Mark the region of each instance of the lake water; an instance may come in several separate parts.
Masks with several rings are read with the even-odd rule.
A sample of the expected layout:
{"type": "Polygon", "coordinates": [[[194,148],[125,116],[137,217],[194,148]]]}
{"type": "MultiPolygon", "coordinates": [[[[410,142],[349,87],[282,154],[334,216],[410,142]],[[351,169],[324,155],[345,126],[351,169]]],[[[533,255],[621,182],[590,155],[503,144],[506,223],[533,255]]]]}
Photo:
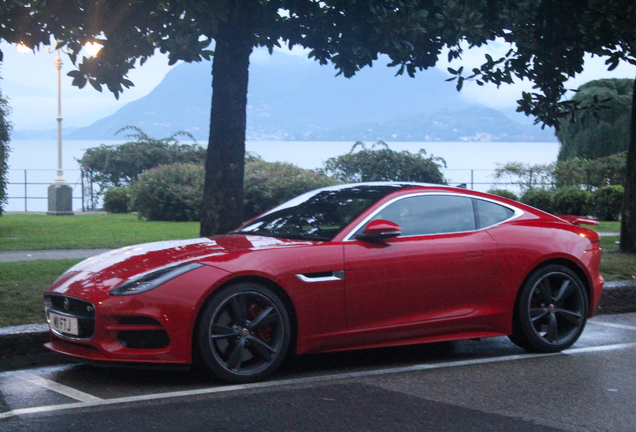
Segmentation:
{"type": "MultiPolygon", "coordinates": [[[[493,170],[500,164],[511,162],[522,162],[531,164],[548,163],[555,161],[559,150],[558,142],[507,143],[497,142],[389,142],[390,148],[398,151],[407,150],[414,153],[423,148],[428,154],[445,158],[448,168],[442,171],[452,185],[464,183],[476,190],[485,191],[493,186],[493,170]]],[[[9,201],[4,211],[25,211],[25,173],[27,181],[26,194],[29,198],[26,202],[26,210],[35,212],[47,210],[47,187],[55,179],[57,164],[57,141],[16,140],[11,142],[11,152],[9,158],[9,185],[8,189],[9,201]]],[[[312,169],[322,167],[324,160],[346,153],[352,148],[353,142],[274,141],[247,141],[247,150],[259,154],[265,161],[283,161],[293,163],[303,168],[312,169]]],[[[74,188],[74,211],[82,211],[79,167],[76,160],[81,158],[86,149],[98,146],[102,143],[115,144],[124,141],[83,141],[69,140],[63,142],[63,165],[65,178],[74,188]]]]}

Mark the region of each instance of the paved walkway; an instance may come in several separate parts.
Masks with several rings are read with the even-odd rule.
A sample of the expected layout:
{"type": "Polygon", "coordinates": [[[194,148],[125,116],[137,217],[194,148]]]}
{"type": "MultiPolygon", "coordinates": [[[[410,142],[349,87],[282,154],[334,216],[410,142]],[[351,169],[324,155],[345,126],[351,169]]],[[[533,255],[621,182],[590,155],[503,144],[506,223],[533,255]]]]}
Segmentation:
{"type": "Polygon", "coordinates": [[[0,251],[0,262],[14,262],[25,261],[48,260],[77,259],[87,258],[93,256],[112,250],[113,249],[88,249],[84,250],[80,249],[74,250],[50,250],[28,251],[0,251]]]}

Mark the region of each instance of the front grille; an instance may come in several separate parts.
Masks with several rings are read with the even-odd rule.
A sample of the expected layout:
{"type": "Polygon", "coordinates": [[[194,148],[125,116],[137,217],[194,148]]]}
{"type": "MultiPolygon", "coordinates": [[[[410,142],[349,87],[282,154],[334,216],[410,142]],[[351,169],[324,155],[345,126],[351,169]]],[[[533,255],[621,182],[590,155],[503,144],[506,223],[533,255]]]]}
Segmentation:
{"type": "Polygon", "coordinates": [[[72,335],[54,331],[62,336],[77,339],[87,339],[93,336],[95,325],[95,306],[89,302],[70,297],[59,295],[49,295],[44,296],[45,310],[61,315],[78,319],[78,335],[72,335]]]}

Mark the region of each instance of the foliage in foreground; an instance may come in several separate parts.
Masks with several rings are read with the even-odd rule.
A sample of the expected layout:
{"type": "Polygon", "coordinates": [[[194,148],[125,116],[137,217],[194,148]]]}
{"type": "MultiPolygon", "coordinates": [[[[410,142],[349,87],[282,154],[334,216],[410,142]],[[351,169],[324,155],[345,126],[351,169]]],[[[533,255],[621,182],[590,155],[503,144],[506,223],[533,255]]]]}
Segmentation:
{"type": "Polygon", "coordinates": [[[426,157],[426,151],[422,149],[414,154],[407,151],[398,152],[390,149],[386,142],[379,141],[368,149],[363,142],[358,141],[354,144],[349,153],[337,157],[333,157],[324,162],[324,167],[319,172],[331,176],[344,183],[376,181],[399,181],[420,182],[440,184],[446,184],[446,180],[439,169],[447,166],[444,158],[432,156],[426,157]],[[357,147],[361,147],[359,151],[355,152],[357,147]]]}

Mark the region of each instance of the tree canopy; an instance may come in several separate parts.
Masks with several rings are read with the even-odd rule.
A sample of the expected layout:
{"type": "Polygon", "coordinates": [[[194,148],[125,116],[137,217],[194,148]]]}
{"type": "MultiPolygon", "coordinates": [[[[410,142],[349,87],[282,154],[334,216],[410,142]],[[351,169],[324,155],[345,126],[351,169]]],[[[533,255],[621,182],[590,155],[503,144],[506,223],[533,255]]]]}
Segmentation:
{"type": "Polygon", "coordinates": [[[597,103],[604,107],[596,111],[581,111],[573,121],[562,121],[556,134],[561,144],[559,155],[559,160],[565,160],[576,157],[586,159],[595,159],[626,151],[629,142],[632,97],[634,89],[634,79],[602,79],[592,81],[580,86],[572,100],[577,102],[581,106],[590,106],[597,103]]]}
{"type": "Polygon", "coordinates": [[[179,60],[190,62],[213,57],[213,93],[202,214],[201,235],[228,232],[243,221],[243,191],[247,90],[249,57],[254,47],[265,46],[271,49],[282,44],[297,45],[311,50],[309,55],[321,64],[332,63],[340,74],[350,78],[362,67],[371,66],[381,53],[387,55],[398,72],[413,75],[416,71],[434,66],[445,47],[449,48],[449,58],[457,58],[461,52],[459,41],[466,40],[472,45],[480,45],[500,34],[504,26],[497,23],[516,2],[512,0],[496,2],[481,0],[370,0],[366,1],[348,0],[162,0],[15,0],[0,4],[0,39],[33,47],[48,43],[51,35],[68,49],[76,70],[69,73],[80,88],[88,84],[101,91],[104,86],[116,96],[133,84],[125,76],[138,62],[140,66],[157,50],[167,54],[171,65],[179,60]],[[97,57],[77,59],[83,43],[98,41],[103,47],[97,57]]]}
{"type": "MultiPolygon", "coordinates": [[[[533,116],[545,125],[559,127],[567,120],[574,120],[581,111],[599,112],[603,107],[600,99],[586,105],[577,100],[568,100],[566,83],[568,79],[583,71],[586,54],[604,57],[609,70],[616,68],[622,61],[636,66],[636,2],[629,0],[520,0],[515,11],[506,21],[503,39],[512,47],[505,56],[495,59],[488,55],[483,65],[465,74],[463,68],[448,70],[453,74],[459,90],[466,79],[476,80],[478,84],[492,83],[499,85],[513,82],[517,79],[527,79],[534,83],[534,92],[523,92],[517,110],[533,116]]],[[[625,252],[636,253],[636,90],[632,95],[632,104],[629,139],[627,148],[626,171],[622,216],[620,249],[625,252]]]]}
{"type": "MultiPolygon", "coordinates": [[[[311,50],[310,55],[322,64],[332,63],[344,77],[351,77],[362,67],[371,66],[380,54],[386,54],[399,72],[413,73],[435,65],[443,49],[447,47],[449,61],[461,57],[463,40],[472,48],[500,38],[510,44],[511,50],[499,60],[487,55],[485,63],[466,77],[462,68],[450,69],[460,90],[465,79],[475,79],[480,85],[489,82],[499,85],[526,78],[535,83],[536,91],[523,93],[519,110],[545,124],[558,126],[560,119],[579,110],[598,108],[581,106],[574,101],[564,101],[567,79],[582,71],[586,53],[605,57],[610,70],[625,61],[636,65],[636,3],[630,0],[303,0],[71,0],[14,0],[0,3],[0,39],[33,47],[48,43],[51,35],[67,47],[74,63],[83,43],[97,40],[104,46],[98,57],[82,59],[71,74],[79,87],[89,83],[98,90],[105,86],[116,95],[132,84],[125,76],[138,60],[141,66],[156,50],[168,54],[170,61],[198,61],[213,54],[213,93],[202,214],[201,235],[230,231],[243,221],[243,185],[248,72],[250,55],[254,47],[265,46],[271,50],[280,44],[298,45],[311,50]],[[214,40],[214,52],[208,49],[214,40]]],[[[632,132],[627,157],[628,169],[620,248],[636,252],[636,109],[632,109],[632,132]]]]}

